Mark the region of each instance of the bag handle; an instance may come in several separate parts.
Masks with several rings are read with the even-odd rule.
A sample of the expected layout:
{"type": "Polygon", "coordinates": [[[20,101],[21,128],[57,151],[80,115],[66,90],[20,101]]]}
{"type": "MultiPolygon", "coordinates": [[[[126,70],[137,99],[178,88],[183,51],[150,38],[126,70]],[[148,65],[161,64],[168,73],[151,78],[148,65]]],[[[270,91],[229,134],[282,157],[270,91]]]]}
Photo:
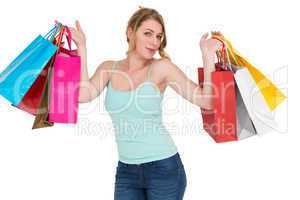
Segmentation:
{"type": "Polygon", "coordinates": [[[59,43],[58,47],[60,47],[61,43],[62,43],[63,35],[66,35],[68,46],[70,51],[71,50],[72,50],[71,46],[72,36],[71,32],[68,26],[64,25],[63,25],[59,22],[56,20],[55,21],[56,24],[61,24],[63,28],[61,37],[59,37],[59,39],[58,43],[59,43]]]}
{"type": "MultiPolygon", "coordinates": [[[[225,49],[225,43],[221,40],[218,38],[216,38],[212,37],[212,38],[217,40],[221,42],[222,46],[222,50],[221,48],[222,52],[222,55],[221,56],[223,56],[223,59],[224,63],[223,61],[224,68],[228,69],[227,68],[226,62],[225,49]]],[[[220,57],[217,53],[217,56],[219,63],[220,61],[220,57]]]]}
{"type": "MultiPolygon", "coordinates": [[[[221,56],[223,56],[224,67],[225,71],[226,69],[227,71],[229,66],[229,70],[232,71],[233,71],[232,68],[231,63],[229,57],[228,50],[226,46],[224,41],[219,38],[213,36],[212,38],[217,40],[221,42],[222,44],[222,54],[221,56]],[[228,61],[228,65],[227,63],[228,61]]],[[[220,55],[217,54],[218,60],[220,61],[220,55]]]]}
{"type": "Polygon", "coordinates": [[[228,62],[228,66],[230,69],[230,71],[233,71],[232,66],[229,55],[228,50],[228,48],[225,48],[226,56],[228,62]]]}
{"type": "Polygon", "coordinates": [[[72,36],[71,32],[68,26],[65,26],[65,28],[67,35],[66,36],[69,48],[69,50],[72,50],[71,46],[72,36]]]}
{"type": "Polygon", "coordinates": [[[62,26],[62,24],[60,23],[56,23],[54,27],[46,34],[44,35],[44,39],[45,38],[51,41],[51,43],[54,39],[57,33],[61,30],[62,26]]]}
{"type": "Polygon", "coordinates": [[[214,35],[214,38],[217,39],[219,38],[221,40],[225,42],[223,43],[226,43],[227,50],[229,55],[229,59],[233,61],[234,63],[238,64],[237,58],[236,55],[240,56],[238,52],[234,49],[232,45],[227,39],[222,36],[214,35]]]}
{"type": "MultiPolygon", "coordinates": [[[[61,40],[64,30],[64,28],[61,23],[57,23],[57,21],[54,22],[57,24],[59,24],[60,27],[58,36],[55,37],[56,40],[54,41],[54,45],[58,46],[59,48],[61,40]]],[[[49,70],[50,68],[50,71],[53,66],[54,61],[56,56],[57,55],[59,50],[57,49],[55,53],[52,57],[50,61],[50,65],[49,70]]],[[[55,32],[54,36],[57,34],[57,30],[56,33],[55,32]]]]}
{"type": "Polygon", "coordinates": [[[44,38],[49,39],[49,37],[53,35],[53,33],[57,30],[58,26],[56,24],[49,32],[44,35],[44,38]]]}
{"type": "Polygon", "coordinates": [[[59,48],[62,42],[62,39],[65,31],[65,27],[63,26],[58,37],[57,41],[57,45],[59,48]]]}
{"type": "MultiPolygon", "coordinates": [[[[59,46],[58,44],[59,48],[62,42],[63,36],[64,35],[66,36],[69,49],[70,50],[72,50],[71,46],[72,36],[71,32],[68,26],[64,25],[63,24],[63,29],[61,37],[59,39],[59,46]]],[[[57,21],[55,21],[55,23],[60,23],[57,21]]]]}

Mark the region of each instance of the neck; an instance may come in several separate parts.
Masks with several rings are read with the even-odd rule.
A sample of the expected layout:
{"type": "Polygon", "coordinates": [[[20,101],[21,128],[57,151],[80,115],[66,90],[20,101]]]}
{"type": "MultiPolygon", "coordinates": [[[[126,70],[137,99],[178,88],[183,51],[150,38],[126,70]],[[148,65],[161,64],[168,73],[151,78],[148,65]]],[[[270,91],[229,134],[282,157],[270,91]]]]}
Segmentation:
{"type": "Polygon", "coordinates": [[[136,53],[132,52],[133,53],[130,53],[127,57],[128,71],[136,71],[141,69],[147,66],[148,64],[151,60],[142,58],[138,55],[136,53]]]}

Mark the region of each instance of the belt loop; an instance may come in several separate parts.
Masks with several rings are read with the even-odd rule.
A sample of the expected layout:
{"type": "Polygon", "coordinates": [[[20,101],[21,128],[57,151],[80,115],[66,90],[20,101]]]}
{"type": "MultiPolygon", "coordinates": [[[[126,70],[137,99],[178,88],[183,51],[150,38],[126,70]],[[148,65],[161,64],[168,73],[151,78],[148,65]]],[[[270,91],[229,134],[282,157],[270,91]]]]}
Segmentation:
{"type": "Polygon", "coordinates": [[[175,159],[178,166],[180,166],[181,162],[180,164],[180,157],[178,151],[175,155],[175,159]]]}
{"type": "Polygon", "coordinates": [[[153,161],[151,162],[151,166],[155,166],[155,163],[157,162],[153,161]]]}

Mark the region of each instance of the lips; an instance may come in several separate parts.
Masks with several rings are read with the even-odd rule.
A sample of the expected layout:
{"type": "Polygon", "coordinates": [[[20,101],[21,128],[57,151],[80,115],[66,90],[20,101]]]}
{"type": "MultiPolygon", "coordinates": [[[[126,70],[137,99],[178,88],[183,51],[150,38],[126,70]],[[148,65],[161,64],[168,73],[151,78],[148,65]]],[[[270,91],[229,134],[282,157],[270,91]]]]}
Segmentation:
{"type": "Polygon", "coordinates": [[[154,54],[156,50],[151,48],[146,48],[150,53],[154,54]]]}

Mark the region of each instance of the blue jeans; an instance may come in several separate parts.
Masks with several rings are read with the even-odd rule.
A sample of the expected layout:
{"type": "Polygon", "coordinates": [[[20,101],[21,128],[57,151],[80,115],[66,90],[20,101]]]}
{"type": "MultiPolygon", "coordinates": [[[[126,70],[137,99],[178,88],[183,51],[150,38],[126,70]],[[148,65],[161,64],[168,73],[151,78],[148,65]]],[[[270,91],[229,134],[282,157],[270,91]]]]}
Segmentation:
{"type": "Polygon", "coordinates": [[[145,163],[141,164],[128,164],[118,161],[115,184],[115,188],[114,199],[117,200],[182,200],[184,195],[185,190],[187,181],[184,167],[181,161],[180,155],[177,153],[169,158],[145,163]]]}

